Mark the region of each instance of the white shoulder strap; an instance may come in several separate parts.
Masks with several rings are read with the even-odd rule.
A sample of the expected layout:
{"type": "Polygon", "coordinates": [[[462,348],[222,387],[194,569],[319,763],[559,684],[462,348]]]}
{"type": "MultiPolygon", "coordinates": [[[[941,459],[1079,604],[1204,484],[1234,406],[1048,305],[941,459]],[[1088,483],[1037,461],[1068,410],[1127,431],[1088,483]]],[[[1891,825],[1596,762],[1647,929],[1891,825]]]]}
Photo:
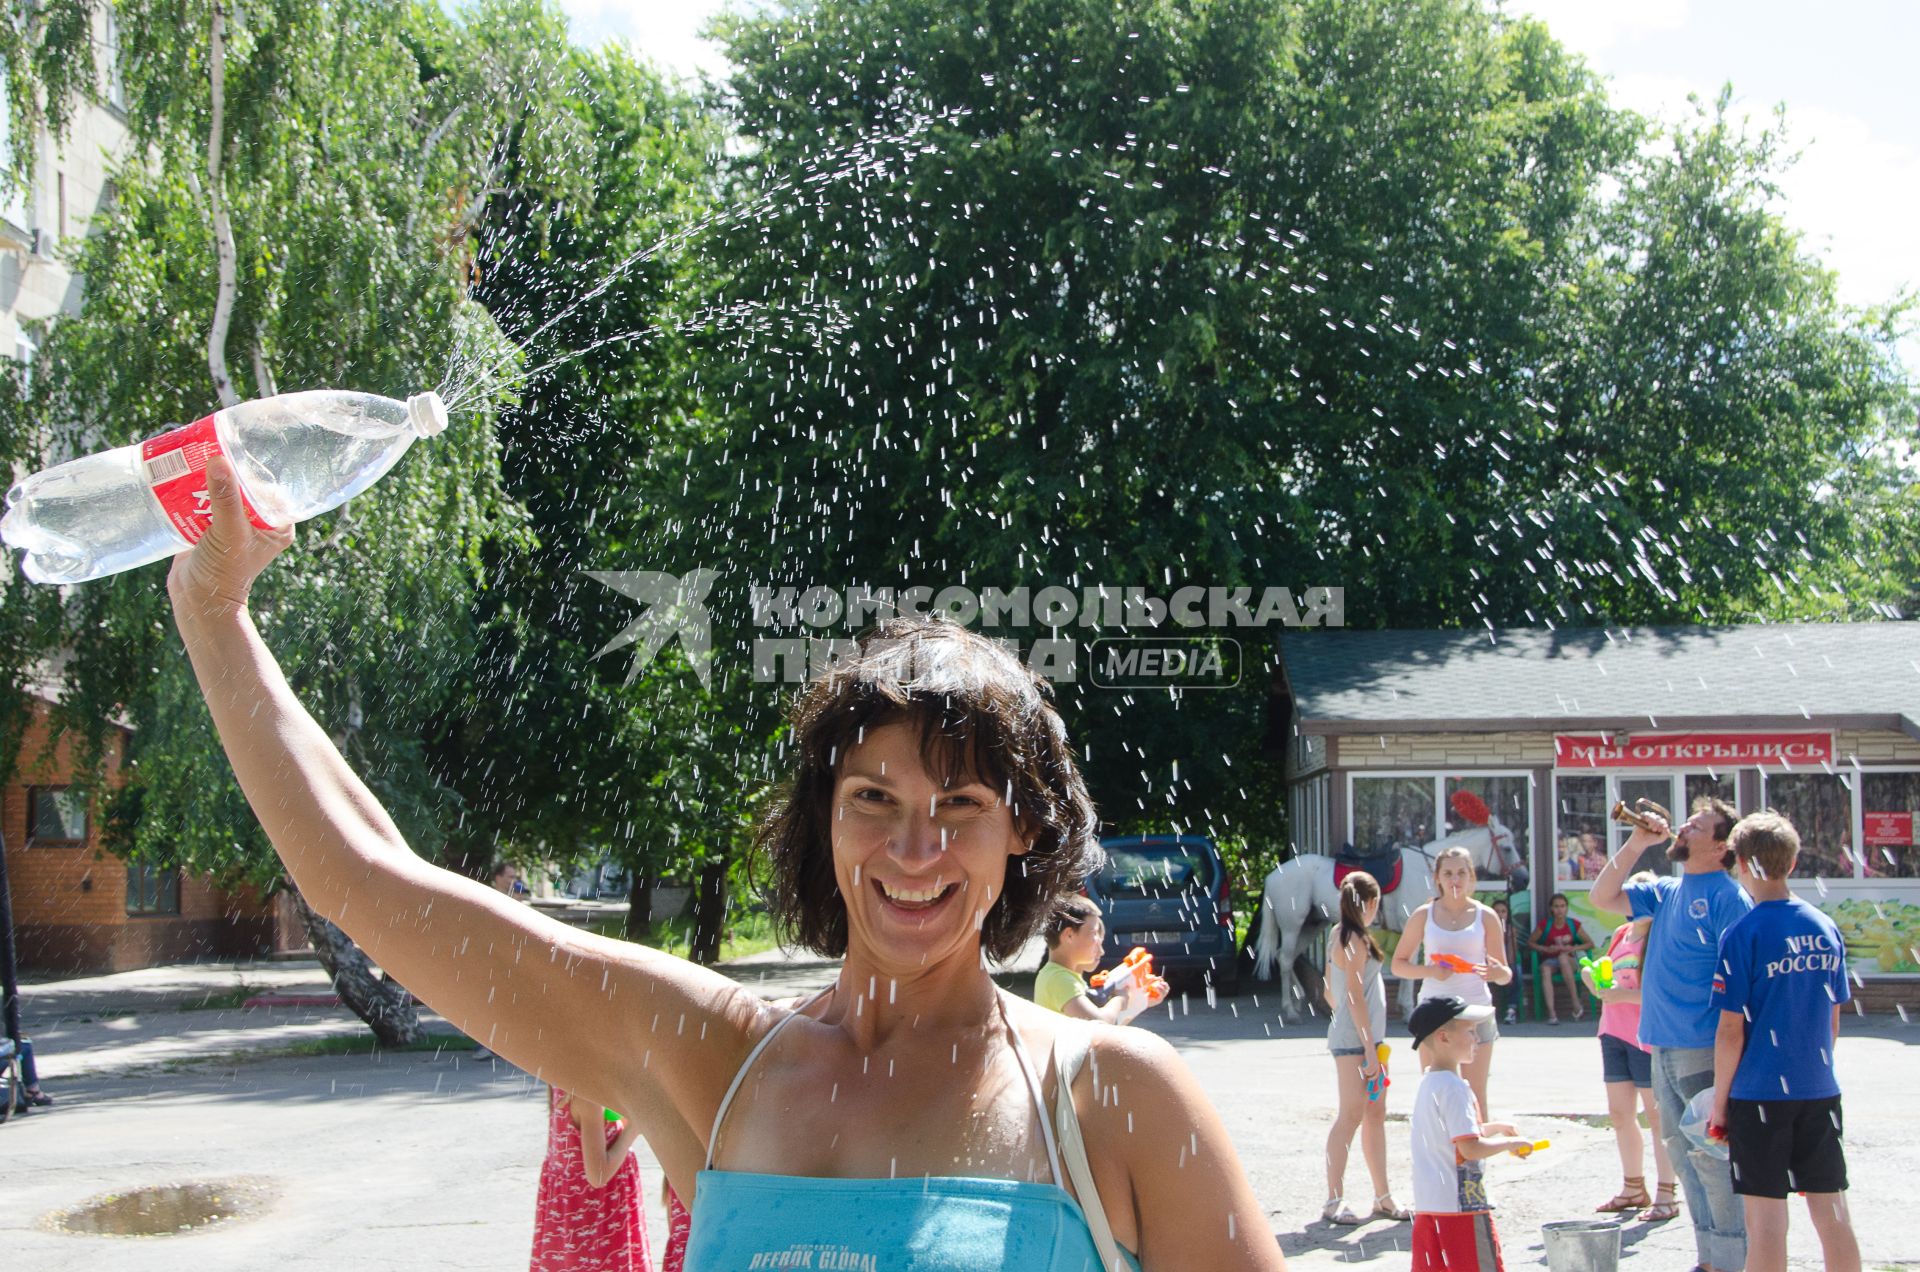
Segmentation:
{"type": "Polygon", "coordinates": [[[1072,1084],[1088,1055],[1089,1041],[1085,1031],[1078,1028],[1062,1028],[1057,1032],[1053,1052],[1057,1084],[1054,1115],[1059,1149],[1103,1266],[1109,1272],[1128,1272],[1129,1267],[1112,1235],[1105,1211],[1094,1181],[1072,1096],[1072,1084]]]}
{"type": "Polygon", "coordinates": [[[753,1064],[781,1031],[815,1002],[833,991],[830,986],[797,1006],[788,1014],[775,1023],[752,1048],[734,1076],[717,1109],[707,1147],[704,1169],[712,1169],[722,1122],[732,1102],[753,1064]]]}
{"type": "Polygon", "coordinates": [[[1060,1155],[1050,1117],[1045,1103],[1039,1076],[1028,1055],[1018,1030],[1006,1011],[1006,1001],[1011,996],[1002,990],[997,995],[997,1004],[1032,1100],[1035,1116],[1038,1120],[1047,1152],[1054,1185],[1064,1187],[1064,1180],[1060,1155]]]}

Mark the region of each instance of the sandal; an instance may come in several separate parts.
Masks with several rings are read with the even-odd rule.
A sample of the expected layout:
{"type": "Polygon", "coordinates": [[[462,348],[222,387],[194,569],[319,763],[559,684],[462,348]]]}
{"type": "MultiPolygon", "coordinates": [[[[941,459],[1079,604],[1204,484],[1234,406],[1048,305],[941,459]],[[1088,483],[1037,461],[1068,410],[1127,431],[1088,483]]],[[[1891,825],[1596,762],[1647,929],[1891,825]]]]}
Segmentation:
{"type": "Polygon", "coordinates": [[[1597,1213],[1622,1213],[1652,1206],[1654,1199],[1648,1195],[1643,1177],[1624,1177],[1623,1187],[1615,1197],[1595,1208],[1597,1213]]]}
{"type": "Polygon", "coordinates": [[[1406,1221],[1412,1218],[1412,1212],[1394,1202],[1390,1193],[1377,1196],[1374,1201],[1371,1217],[1389,1219],[1397,1222],[1406,1221]]]}
{"type": "Polygon", "coordinates": [[[1344,1206],[1342,1197],[1336,1196],[1327,1200],[1322,1209],[1321,1216],[1322,1220],[1338,1226],[1358,1226],[1365,1221],[1344,1206]]]}
{"type": "Polygon", "coordinates": [[[1654,1203],[1637,1215],[1639,1222],[1654,1223],[1664,1222],[1679,1217],[1679,1204],[1676,1196],[1677,1186],[1674,1182],[1662,1182],[1657,1185],[1654,1203]]]}

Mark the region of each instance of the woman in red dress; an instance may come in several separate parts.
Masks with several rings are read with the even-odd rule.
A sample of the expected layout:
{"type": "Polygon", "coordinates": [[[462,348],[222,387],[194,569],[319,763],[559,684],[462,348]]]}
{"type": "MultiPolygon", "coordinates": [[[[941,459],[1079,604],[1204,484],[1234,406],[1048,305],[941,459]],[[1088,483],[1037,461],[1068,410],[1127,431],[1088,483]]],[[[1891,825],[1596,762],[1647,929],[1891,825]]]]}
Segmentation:
{"type": "Polygon", "coordinates": [[[640,1200],[639,1167],[630,1150],[641,1135],[636,1123],[607,1121],[604,1108],[574,1103],[566,1092],[549,1088],[548,1147],[540,1178],[530,1272],[652,1272],[640,1200]]]}

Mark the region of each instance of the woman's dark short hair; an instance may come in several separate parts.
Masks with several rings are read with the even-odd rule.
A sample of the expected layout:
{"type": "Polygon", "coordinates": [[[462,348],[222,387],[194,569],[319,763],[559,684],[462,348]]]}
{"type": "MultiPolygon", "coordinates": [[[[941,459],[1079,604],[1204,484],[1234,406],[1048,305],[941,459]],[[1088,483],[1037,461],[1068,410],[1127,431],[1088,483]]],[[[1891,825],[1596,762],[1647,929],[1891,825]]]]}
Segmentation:
{"type": "Polygon", "coordinates": [[[1008,960],[1037,932],[1060,900],[1076,892],[1101,862],[1093,806],[1045,684],[1007,649],[947,619],[900,616],[861,634],[855,651],[836,661],[801,690],[789,709],[795,769],[755,831],[755,846],[766,862],[767,907],[784,935],[794,943],[829,958],[847,953],[848,915],[835,878],[831,852],[831,814],[839,764],[869,732],[898,722],[918,728],[921,754],[931,773],[952,785],[978,780],[1001,792],[1030,851],[1010,859],[1005,886],[982,923],[982,948],[996,960],[1008,960]]]}

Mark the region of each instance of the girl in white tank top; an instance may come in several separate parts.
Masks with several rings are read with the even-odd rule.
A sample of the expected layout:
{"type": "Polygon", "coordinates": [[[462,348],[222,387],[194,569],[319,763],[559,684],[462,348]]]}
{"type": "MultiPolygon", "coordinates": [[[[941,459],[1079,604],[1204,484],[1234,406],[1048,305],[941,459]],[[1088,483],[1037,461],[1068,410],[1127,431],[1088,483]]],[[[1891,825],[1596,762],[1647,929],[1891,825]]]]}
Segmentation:
{"type": "MultiPolygon", "coordinates": [[[[1421,999],[1455,995],[1471,1005],[1492,1005],[1491,984],[1509,984],[1514,973],[1505,961],[1505,936],[1497,914],[1472,897],[1476,874],[1470,851],[1458,845],[1442,852],[1433,863],[1437,898],[1417,910],[1410,918],[1394,953],[1392,966],[1395,976],[1419,981],[1421,999]],[[1462,971],[1445,966],[1455,958],[1478,970],[1462,971]],[[1414,957],[1424,946],[1424,960],[1416,964],[1414,957]]],[[[1479,1103],[1481,1121],[1489,1120],[1488,1082],[1494,1043],[1498,1037],[1497,1024],[1490,1018],[1477,1026],[1479,1044],[1472,1060],[1460,1067],[1479,1103]]]]}
{"type": "MultiPolygon", "coordinates": [[[[1430,966],[1437,964],[1436,955],[1450,956],[1476,966],[1487,964],[1486,924],[1482,913],[1488,909],[1475,902],[1471,922],[1464,929],[1454,930],[1442,926],[1441,919],[1430,906],[1424,935],[1425,963],[1430,966]]],[[[1422,979],[1420,987],[1420,999],[1451,995],[1458,996],[1471,1005],[1491,1005],[1492,999],[1488,980],[1475,975],[1456,973],[1444,979],[1422,979]]]]}

